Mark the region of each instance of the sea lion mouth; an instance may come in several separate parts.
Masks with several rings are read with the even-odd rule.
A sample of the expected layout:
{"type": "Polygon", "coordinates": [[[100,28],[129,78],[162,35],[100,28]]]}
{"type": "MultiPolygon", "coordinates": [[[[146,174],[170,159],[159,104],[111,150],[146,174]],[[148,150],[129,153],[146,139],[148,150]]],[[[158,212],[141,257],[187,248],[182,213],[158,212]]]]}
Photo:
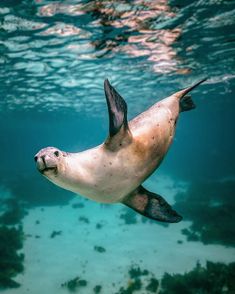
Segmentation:
{"type": "Polygon", "coordinates": [[[57,174],[58,172],[58,168],[56,162],[52,161],[50,157],[46,159],[45,160],[45,156],[37,157],[36,155],[36,165],[39,172],[44,175],[46,173],[50,174],[52,173],[57,174]]]}
{"type": "Polygon", "coordinates": [[[44,174],[46,172],[50,171],[54,171],[55,174],[57,174],[57,167],[56,166],[54,167],[44,167],[43,169],[39,169],[40,173],[44,174]]]}

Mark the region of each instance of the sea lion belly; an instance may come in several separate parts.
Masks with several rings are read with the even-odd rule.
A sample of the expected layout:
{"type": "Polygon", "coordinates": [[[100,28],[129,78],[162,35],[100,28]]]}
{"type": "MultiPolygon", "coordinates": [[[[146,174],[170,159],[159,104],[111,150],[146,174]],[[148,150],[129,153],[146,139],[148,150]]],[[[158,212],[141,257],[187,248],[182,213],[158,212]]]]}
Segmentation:
{"type": "Polygon", "coordinates": [[[134,172],[135,165],[126,149],[120,150],[117,152],[111,152],[105,148],[104,144],[97,147],[80,153],[70,154],[67,159],[66,170],[63,176],[58,179],[58,185],[77,193],[99,202],[109,203],[118,202],[124,196],[133,190],[139,183],[139,177],[135,175],[135,170],[134,172]]]}
{"type": "Polygon", "coordinates": [[[163,108],[156,113],[151,109],[143,116],[130,122],[130,129],[133,134],[132,141],[126,146],[115,151],[111,151],[103,144],[97,147],[80,153],[70,154],[67,159],[67,169],[66,173],[69,183],[64,183],[62,187],[66,188],[64,184],[68,184],[68,188],[75,192],[97,201],[107,203],[119,202],[123,197],[131,192],[143,182],[158,167],[161,162],[171,143],[174,132],[174,122],[170,120],[170,112],[163,108]]]}

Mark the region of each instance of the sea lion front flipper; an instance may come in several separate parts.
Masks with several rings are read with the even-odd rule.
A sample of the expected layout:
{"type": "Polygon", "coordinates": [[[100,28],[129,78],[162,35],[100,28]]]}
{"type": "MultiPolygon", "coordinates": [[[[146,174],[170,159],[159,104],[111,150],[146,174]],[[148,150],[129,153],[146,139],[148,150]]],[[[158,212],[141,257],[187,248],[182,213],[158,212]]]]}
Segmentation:
{"type": "Polygon", "coordinates": [[[132,139],[132,136],[128,126],[127,115],[127,105],[125,101],[109,82],[107,78],[104,83],[104,87],[107,104],[108,108],[109,118],[109,135],[105,142],[105,146],[110,150],[114,151],[120,148],[124,147],[130,143],[132,139]]]}
{"type": "Polygon", "coordinates": [[[127,115],[127,105],[125,101],[114,88],[110,84],[107,78],[104,83],[104,87],[106,99],[108,107],[109,117],[109,132],[110,138],[118,133],[122,126],[126,129],[128,128],[127,115]]]}
{"type": "Polygon", "coordinates": [[[173,210],[169,204],[164,200],[164,198],[157,194],[150,192],[140,185],[138,188],[124,199],[123,203],[129,207],[133,209],[139,213],[149,218],[159,221],[163,222],[176,223],[182,220],[182,218],[177,212],[173,210]]]}

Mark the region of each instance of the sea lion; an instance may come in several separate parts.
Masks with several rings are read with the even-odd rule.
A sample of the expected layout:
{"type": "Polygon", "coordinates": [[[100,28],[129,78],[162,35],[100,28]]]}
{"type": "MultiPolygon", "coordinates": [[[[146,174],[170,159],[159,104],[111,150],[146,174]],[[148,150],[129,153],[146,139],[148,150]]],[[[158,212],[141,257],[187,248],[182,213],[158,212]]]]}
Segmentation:
{"type": "Polygon", "coordinates": [[[127,119],[127,104],[106,78],[104,83],[104,87],[109,116],[109,135],[105,142],[97,147],[76,153],[71,153],[65,152],[53,147],[48,147],[41,150],[35,155],[36,166],[41,173],[56,185],[94,200],[105,203],[123,203],[146,217],[159,221],[172,223],[179,222],[182,218],[160,195],[150,192],[141,185],[157,168],[161,163],[171,144],[174,136],[177,120],[180,112],[187,111],[196,107],[192,100],[187,94],[197,86],[206,80],[204,79],[192,86],[179,91],[155,104],[147,110],[128,122],[127,119]]]}

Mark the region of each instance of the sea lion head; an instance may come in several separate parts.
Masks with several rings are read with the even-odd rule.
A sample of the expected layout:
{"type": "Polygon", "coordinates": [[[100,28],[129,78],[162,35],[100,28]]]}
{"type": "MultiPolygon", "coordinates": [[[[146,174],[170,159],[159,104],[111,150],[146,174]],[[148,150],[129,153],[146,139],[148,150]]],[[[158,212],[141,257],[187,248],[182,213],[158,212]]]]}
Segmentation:
{"type": "Polygon", "coordinates": [[[64,168],[64,163],[66,155],[66,153],[54,147],[48,147],[42,149],[35,155],[34,159],[36,163],[36,166],[40,173],[41,173],[45,176],[50,179],[56,177],[58,173],[62,172],[64,168]]]}

